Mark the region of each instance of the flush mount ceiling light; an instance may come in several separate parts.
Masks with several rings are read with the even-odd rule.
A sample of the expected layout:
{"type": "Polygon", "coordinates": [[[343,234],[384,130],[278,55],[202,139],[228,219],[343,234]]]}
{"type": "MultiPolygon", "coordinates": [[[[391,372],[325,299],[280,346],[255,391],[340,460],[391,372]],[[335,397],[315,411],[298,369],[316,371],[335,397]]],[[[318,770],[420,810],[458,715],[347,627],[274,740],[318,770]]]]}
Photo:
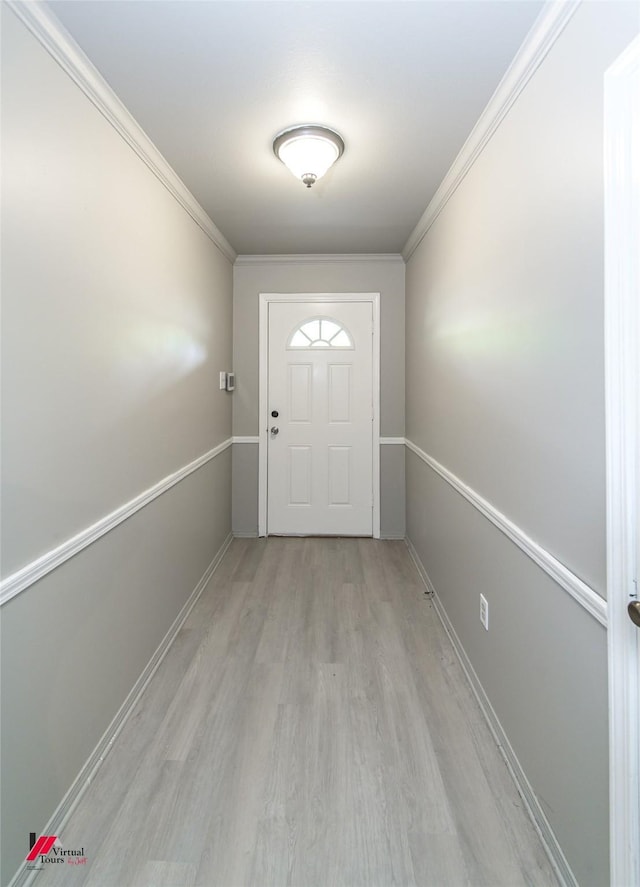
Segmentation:
{"type": "Polygon", "coordinates": [[[289,170],[309,188],[323,176],[344,151],[344,141],[338,133],[326,127],[318,125],[299,125],[285,130],[277,135],[273,144],[274,153],[286,165],[289,170]]]}

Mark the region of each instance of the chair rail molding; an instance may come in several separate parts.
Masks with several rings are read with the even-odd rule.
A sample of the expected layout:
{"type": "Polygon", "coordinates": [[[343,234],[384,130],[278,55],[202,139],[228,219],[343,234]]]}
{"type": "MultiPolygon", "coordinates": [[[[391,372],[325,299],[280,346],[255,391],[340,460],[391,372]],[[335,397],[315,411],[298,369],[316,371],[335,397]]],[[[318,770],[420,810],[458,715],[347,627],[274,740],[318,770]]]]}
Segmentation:
{"type": "Polygon", "coordinates": [[[607,627],[608,613],[607,601],[598,594],[549,552],[535,541],[484,498],[407,438],[406,447],[432,469],[500,530],[553,579],[562,588],[567,592],[603,626],[607,627]]]}
{"type": "Polygon", "coordinates": [[[4,604],[116,527],[138,511],[231,446],[233,438],[229,438],[217,446],[180,469],[166,477],[134,498],[56,547],[7,577],[0,582],[0,607],[4,604]]]}
{"type": "Polygon", "coordinates": [[[82,50],[54,15],[44,4],[19,0],[6,0],[6,4],[22,22],[43,47],[77,85],[97,109],[135,152],[161,183],[231,263],[236,260],[236,252],[164,157],[82,50]]]}

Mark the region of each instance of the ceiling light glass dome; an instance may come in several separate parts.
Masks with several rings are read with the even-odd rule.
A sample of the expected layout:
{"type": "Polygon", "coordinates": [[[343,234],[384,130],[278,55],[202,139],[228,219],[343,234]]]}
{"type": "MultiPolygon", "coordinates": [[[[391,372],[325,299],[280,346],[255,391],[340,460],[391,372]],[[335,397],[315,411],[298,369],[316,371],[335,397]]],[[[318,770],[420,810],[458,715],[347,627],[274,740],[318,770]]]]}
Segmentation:
{"type": "Polygon", "coordinates": [[[344,151],[344,141],[338,133],[326,127],[318,125],[302,125],[287,129],[276,136],[273,145],[274,153],[290,170],[298,178],[309,188],[323,176],[344,151]]]}

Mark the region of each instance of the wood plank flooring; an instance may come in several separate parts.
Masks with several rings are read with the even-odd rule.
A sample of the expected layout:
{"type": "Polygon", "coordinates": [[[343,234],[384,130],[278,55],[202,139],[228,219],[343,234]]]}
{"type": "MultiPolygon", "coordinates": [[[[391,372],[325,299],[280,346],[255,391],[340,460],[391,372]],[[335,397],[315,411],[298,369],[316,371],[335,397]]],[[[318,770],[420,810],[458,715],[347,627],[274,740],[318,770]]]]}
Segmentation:
{"type": "Polygon", "coordinates": [[[88,860],[85,866],[54,865],[36,876],[37,887],[388,887],[486,887],[559,885],[403,543],[360,539],[272,538],[265,540],[235,540],[60,837],[66,848],[84,847],[88,860]]]}

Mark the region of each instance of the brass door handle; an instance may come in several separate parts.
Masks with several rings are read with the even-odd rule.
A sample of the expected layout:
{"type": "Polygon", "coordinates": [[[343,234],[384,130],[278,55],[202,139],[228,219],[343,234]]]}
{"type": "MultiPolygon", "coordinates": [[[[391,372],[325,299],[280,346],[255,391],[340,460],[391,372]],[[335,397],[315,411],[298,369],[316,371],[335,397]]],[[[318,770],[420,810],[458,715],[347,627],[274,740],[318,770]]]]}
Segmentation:
{"type": "Polygon", "coordinates": [[[628,613],[631,620],[636,626],[640,627],[640,601],[636,600],[629,603],[628,608],[628,613]]]}

